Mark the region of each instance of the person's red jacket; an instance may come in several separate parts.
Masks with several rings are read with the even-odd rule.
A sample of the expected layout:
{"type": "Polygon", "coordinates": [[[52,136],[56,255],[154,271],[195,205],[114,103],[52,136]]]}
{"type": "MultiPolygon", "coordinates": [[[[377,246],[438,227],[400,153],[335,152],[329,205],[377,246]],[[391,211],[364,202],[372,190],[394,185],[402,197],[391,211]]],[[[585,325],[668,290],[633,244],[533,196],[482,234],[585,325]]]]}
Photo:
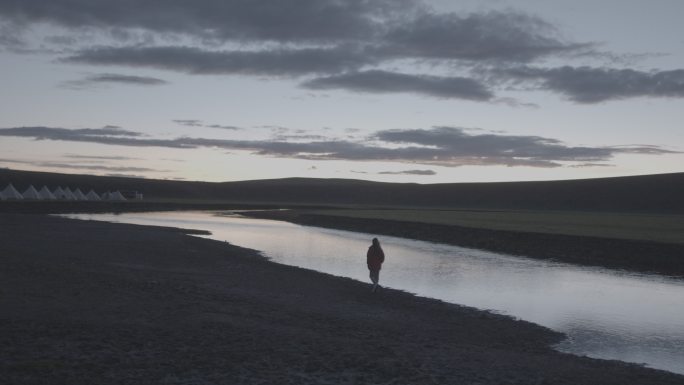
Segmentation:
{"type": "Polygon", "coordinates": [[[384,253],[381,247],[370,246],[367,253],[367,262],[369,270],[380,270],[381,266],[384,261],[385,257],[384,253]]]}

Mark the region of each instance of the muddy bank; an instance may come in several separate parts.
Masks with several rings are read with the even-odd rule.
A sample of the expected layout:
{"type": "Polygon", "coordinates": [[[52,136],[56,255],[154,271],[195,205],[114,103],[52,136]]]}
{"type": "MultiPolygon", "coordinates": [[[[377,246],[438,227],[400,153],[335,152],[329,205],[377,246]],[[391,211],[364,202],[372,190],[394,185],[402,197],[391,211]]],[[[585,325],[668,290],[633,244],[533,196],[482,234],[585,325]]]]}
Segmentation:
{"type": "Polygon", "coordinates": [[[387,289],[372,295],[368,284],[269,262],[253,251],[220,242],[192,237],[173,229],[73,220],[43,216],[0,214],[0,383],[15,384],[341,384],[378,383],[411,384],[682,384],[684,377],[631,364],[578,357],[553,351],[549,346],[563,336],[527,322],[387,289]]]}
{"type": "Polygon", "coordinates": [[[375,219],[355,218],[338,216],[316,215],[295,211],[257,211],[242,214],[251,217],[282,220],[299,224],[393,236],[448,244],[540,259],[547,259],[588,266],[597,266],[646,273],[653,273],[677,277],[684,277],[684,245],[646,241],[567,235],[509,231],[473,228],[451,225],[445,225],[375,219]]]}

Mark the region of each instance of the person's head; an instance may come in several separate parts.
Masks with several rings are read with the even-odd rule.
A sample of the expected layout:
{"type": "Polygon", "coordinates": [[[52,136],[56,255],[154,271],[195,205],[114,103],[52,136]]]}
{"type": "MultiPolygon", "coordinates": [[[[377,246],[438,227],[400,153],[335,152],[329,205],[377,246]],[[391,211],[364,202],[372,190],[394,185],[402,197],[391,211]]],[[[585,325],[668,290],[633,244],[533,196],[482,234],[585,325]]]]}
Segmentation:
{"type": "Polygon", "coordinates": [[[380,244],[378,239],[377,238],[373,238],[372,241],[372,245],[376,247],[380,247],[380,244]]]}

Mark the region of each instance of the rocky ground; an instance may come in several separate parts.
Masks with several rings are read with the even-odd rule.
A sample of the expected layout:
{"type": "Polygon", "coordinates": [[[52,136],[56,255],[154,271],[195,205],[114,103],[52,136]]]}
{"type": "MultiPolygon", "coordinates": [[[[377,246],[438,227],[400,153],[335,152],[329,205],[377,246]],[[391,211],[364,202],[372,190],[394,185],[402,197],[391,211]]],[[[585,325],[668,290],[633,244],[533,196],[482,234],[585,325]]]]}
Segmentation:
{"type": "Polygon", "coordinates": [[[39,215],[0,214],[0,383],[5,384],[683,384],[684,377],[631,364],[585,358],[556,352],[549,347],[563,336],[538,326],[502,316],[388,289],[372,294],[368,284],[269,262],[253,251],[193,236],[171,229],[73,220],[39,215]]]}

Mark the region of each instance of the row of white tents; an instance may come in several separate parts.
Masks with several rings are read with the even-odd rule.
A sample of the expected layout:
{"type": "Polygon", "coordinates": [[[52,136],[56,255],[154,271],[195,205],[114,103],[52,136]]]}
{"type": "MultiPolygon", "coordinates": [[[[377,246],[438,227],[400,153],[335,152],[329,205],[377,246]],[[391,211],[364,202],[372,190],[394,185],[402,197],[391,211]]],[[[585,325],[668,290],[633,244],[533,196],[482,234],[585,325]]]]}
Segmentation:
{"type": "Polygon", "coordinates": [[[10,183],[6,188],[0,191],[0,200],[49,200],[72,201],[126,201],[126,198],[118,191],[110,192],[110,191],[99,194],[92,190],[87,193],[83,193],[79,188],[72,190],[68,187],[63,188],[59,187],[52,191],[45,185],[39,191],[32,185],[27,188],[22,194],[10,183]]]}

